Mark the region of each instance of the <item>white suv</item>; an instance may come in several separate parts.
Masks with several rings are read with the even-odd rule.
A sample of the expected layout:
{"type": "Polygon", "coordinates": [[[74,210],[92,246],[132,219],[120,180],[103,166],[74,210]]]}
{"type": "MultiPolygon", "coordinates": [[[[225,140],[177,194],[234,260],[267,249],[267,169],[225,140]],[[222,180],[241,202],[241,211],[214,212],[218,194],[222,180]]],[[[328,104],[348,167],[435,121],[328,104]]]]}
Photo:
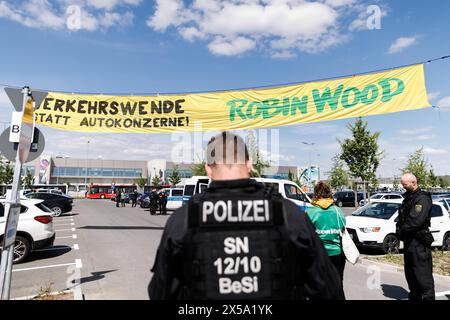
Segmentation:
{"type": "MultiPolygon", "coordinates": [[[[55,233],[53,225],[53,219],[51,210],[43,205],[42,204],[43,200],[31,199],[20,199],[21,207],[14,250],[14,263],[18,263],[23,262],[31,251],[47,247],[52,246],[55,238],[55,233]]],[[[6,223],[5,208],[5,198],[0,199],[0,241],[3,241],[6,223]]]]}
{"type": "MultiPolygon", "coordinates": [[[[403,244],[396,235],[396,220],[398,216],[398,210],[401,206],[402,200],[398,199],[392,199],[388,200],[375,200],[371,203],[355,211],[351,216],[346,216],[346,228],[357,246],[376,248],[382,249],[384,253],[397,253],[399,248],[403,248],[403,244]]],[[[433,201],[430,230],[434,238],[432,245],[441,247],[445,250],[450,250],[450,221],[448,212],[442,203],[433,201]]]]}

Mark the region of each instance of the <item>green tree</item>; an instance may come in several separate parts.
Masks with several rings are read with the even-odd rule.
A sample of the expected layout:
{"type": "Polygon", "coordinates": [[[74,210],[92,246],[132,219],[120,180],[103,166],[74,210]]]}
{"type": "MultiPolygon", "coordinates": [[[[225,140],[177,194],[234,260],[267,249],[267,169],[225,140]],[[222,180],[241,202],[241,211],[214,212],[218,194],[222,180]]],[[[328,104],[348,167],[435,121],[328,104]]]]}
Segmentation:
{"type": "Polygon", "coordinates": [[[157,188],[160,186],[161,182],[160,177],[158,176],[154,176],[151,182],[152,187],[157,188]]]}
{"type": "Polygon", "coordinates": [[[23,177],[22,182],[25,188],[30,189],[31,189],[34,183],[34,176],[30,173],[28,169],[26,171],[26,175],[23,177]]]}
{"type": "Polygon", "coordinates": [[[376,178],[376,172],[378,167],[379,167],[383,152],[379,150],[378,139],[380,135],[380,132],[371,133],[367,128],[367,122],[362,120],[361,118],[358,118],[353,126],[350,124],[346,127],[352,132],[352,138],[348,138],[343,141],[338,140],[342,150],[340,157],[346,164],[349,169],[350,176],[354,178],[358,178],[365,182],[369,182],[376,178]]]}
{"type": "Polygon", "coordinates": [[[404,174],[407,173],[411,173],[417,178],[417,182],[420,187],[427,188],[427,178],[429,173],[427,169],[428,164],[424,157],[423,147],[420,148],[413,153],[408,156],[408,160],[406,166],[400,171],[404,174]]]}
{"type": "Polygon", "coordinates": [[[142,174],[138,180],[137,178],[137,184],[141,189],[145,187],[146,181],[146,179],[142,177],[142,174]]]}
{"type": "Polygon", "coordinates": [[[181,178],[179,170],[177,165],[176,165],[173,170],[169,178],[169,182],[173,185],[176,185],[180,183],[181,182],[181,178]]]}
{"type": "Polygon", "coordinates": [[[14,170],[12,166],[8,164],[5,165],[4,164],[0,172],[0,183],[5,184],[11,184],[13,181],[14,170]]]}
{"type": "Polygon", "coordinates": [[[438,177],[435,175],[433,167],[431,165],[431,167],[428,174],[427,181],[427,185],[430,187],[437,187],[439,183],[438,177]]]}
{"type": "Polygon", "coordinates": [[[334,189],[341,190],[344,186],[348,185],[348,175],[344,168],[344,166],[343,159],[342,161],[339,154],[334,156],[332,160],[333,162],[329,177],[330,181],[330,186],[334,189]]]}
{"type": "Polygon", "coordinates": [[[201,162],[194,164],[194,165],[191,169],[194,176],[205,176],[207,175],[205,167],[206,162],[203,159],[201,162]]]}
{"type": "Polygon", "coordinates": [[[169,178],[169,182],[174,186],[180,183],[181,182],[181,178],[180,171],[178,168],[178,166],[175,166],[173,169],[172,173],[169,178]]]}
{"type": "Polygon", "coordinates": [[[449,185],[448,180],[442,177],[440,177],[438,178],[439,184],[439,186],[442,188],[447,189],[449,185]]]}

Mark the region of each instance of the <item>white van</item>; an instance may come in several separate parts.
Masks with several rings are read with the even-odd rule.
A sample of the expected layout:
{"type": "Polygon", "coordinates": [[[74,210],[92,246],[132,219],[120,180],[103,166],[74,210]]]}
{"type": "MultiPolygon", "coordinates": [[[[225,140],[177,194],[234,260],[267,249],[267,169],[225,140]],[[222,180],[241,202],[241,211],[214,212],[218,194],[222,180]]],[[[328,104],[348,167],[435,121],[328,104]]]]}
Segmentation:
{"type": "MultiPolygon", "coordinates": [[[[274,190],[278,192],[285,198],[290,200],[296,204],[300,209],[305,210],[309,207],[312,207],[311,203],[311,199],[304,193],[296,183],[289,180],[281,179],[257,178],[250,178],[259,182],[272,185],[274,186],[274,190]]],[[[186,180],[183,195],[183,204],[186,204],[189,200],[194,194],[200,193],[209,185],[210,181],[209,176],[194,176],[191,178],[186,180]]]]}
{"type": "Polygon", "coordinates": [[[167,202],[166,209],[170,211],[176,210],[177,209],[181,207],[183,203],[183,193],[184,189],[182,188],[171,188],[169,189],[164,189],[163,192],[165,192],[167,196],[167,202]]]}

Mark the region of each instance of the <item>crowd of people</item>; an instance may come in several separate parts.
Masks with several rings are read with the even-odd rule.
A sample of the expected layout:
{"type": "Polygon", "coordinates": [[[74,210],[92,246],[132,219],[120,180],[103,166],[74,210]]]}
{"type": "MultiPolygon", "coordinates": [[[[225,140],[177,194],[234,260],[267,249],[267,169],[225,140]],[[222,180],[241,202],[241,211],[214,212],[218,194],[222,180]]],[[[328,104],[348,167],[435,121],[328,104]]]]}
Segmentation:
{"type": "MultiPolygon", "coordinates": [[[[168,220],[159,245],[152,270],[153,276],[148,288],[149,298],[155,300],[176,299],[180,300],[227,299],[322,299],[345,300],[343,282],[344,271],[347,257],[342,239],[345,230],[346,220],[340,208],[334,204],[330,187],[324,182],[320,181],[315,185],[311,208],[305,212],[273,190],[273,186],[264,185],[249,178],[252,166],[247,147],[241,137],[224,131],[210,140],[207,149],[205,169],[211,180],[209,187],[201,193],[193,196],[188,204],[175,211],[168,220]]],[[[413,300],[434,300],[434,294],[430,240],[431,195],[417,187],[417,181],[413,175],[408,174],[402,177],[401,182],[406,191],[404,201],[400,209],[397,230],[399,237],[405,243],[405,273],[410,291],[409,298],[413,300]]]]}
{"type": "MultiPolygon", "coordinates": [[[[153,188],[149,194],[149,206],[151,215],[157,214],[161,214],[166,215],[167,213],[167,194],[164,192],[157,192],[157,188],[153,188]]],[[[126,193],[121,189],[119,188],[115,190],[115,195],[116,207],[125,207],[127,203],[131,203],[131,207],[136,207],[140,196],[143,196],[135,190],[131,193],[126,193]]]]}

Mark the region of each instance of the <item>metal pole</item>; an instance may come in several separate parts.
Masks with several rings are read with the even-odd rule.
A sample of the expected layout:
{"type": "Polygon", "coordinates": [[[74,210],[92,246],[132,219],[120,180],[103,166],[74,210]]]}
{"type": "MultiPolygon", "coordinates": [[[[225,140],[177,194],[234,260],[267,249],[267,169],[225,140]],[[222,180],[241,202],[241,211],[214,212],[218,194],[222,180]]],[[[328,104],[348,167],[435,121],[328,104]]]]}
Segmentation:
{"type": "MultiPolygon", "coordinates": [[[[0,271],[0,280],[1,300],[9,300],[10,296],[11,277],[13,260],[14,256],[13,257],[15,241],[11,242],[13,243],[5,247],[7,236],[8,221],[10,218],[11,211],[10,209],[12,205],[20,204],[19,197],[19,191],[21,183],[21,179],[22,164],[19,156],[19,152],[17,152],[16,156],[12,187],[10,192],[7,192],[5,207],[5,213],[8,214],[5,226],[2,257],[0,271]]],[[[23,103],[24,107],[27,100],[29,95],[29,88],[24,88],[23,93],[23,103]]]]}

